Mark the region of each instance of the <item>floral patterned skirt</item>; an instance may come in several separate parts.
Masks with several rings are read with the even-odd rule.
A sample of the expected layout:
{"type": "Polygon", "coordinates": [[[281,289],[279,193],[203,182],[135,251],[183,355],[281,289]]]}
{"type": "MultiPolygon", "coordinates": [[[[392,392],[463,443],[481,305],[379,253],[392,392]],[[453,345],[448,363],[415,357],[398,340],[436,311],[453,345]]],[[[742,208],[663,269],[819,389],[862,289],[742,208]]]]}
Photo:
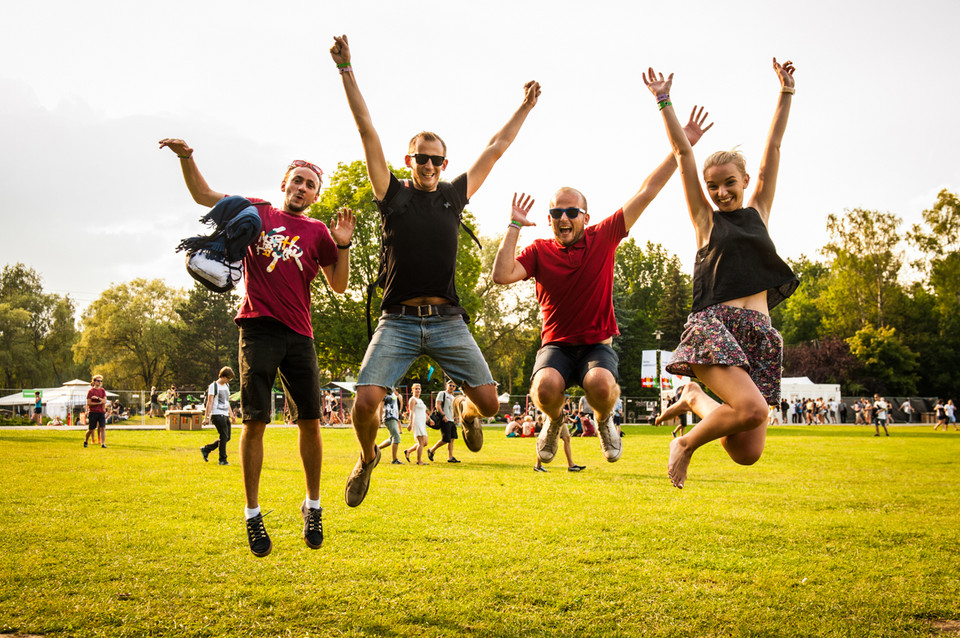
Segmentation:
{"type": "Polygon", "coordinates": [[[780,400],[783,347],[782,335],[771,325],[770,316],[758,311],[717,304],[688,316],[681,342],[666,368],[672,374],[696,377],[690,364],[739,366],[745,369],[769,405],[778,405],[780,400]]]}

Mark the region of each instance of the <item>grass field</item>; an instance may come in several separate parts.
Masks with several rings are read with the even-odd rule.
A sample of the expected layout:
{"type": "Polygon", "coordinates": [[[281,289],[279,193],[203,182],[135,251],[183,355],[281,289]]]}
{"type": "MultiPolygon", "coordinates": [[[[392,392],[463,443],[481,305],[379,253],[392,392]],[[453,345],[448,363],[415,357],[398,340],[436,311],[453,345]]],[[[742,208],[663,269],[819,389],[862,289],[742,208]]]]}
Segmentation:
{"type": "Polygon", "coordinates": [[[359,509],[345,507],[343,484],[358,455],[351,430],[324,430],[324,546],[315,552],[303,545],[299,507],[304,491],[294,429],[268,429],[261,501],[275,549],[266,559],[252,557],[245,541],[236,429],[228,468],[203,462],[198,451],[216,432],[108,431],[108,449],[81,448],[81,432],[0,431],[0,453],[7,467],[0,496],[5,515],[0,530],[0,633],[59,636],[927,636],[960,631],[960,501],[957,490],[960,435],[916,427],[893,427],[891,438],[875,438],[863,427],[778,427],[771,430],[763,460],[752,468],[733,465],[716,442],[696,453],[685,490],[672,489],[665,475],[668,428],[627,427],[622,460],[612,465],[603,461],[597,439],[574,439],[575,461],[589,467],[580,474],[566,472],[560,453],[545,475],[533,472],[534,440],[504,438],[500,429],[487,429],[484,450],[474,455],[458,444],[459,465],[390,466],[389,453],[374,474],[369,495],[359,509]]]}

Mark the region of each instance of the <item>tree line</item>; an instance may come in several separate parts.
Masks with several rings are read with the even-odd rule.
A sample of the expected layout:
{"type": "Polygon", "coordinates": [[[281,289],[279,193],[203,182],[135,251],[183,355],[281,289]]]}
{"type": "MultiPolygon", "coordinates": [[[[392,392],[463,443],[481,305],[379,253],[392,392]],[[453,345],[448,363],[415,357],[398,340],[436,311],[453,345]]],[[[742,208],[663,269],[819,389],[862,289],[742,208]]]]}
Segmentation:
{"type": "MultiPolygon", "coordinates": [[[[784,376],[806,376],[819,383],[841,383],[844,394],[878,393],[900,395],[958,396],[954,360],[960,344],[960,201],[945,189],[920,223],[903,232],[901,219],[889,213],[856,209],[828,216],[827,239],[818,260],[804,256],[790,263],[802,280],[796,293],[772,311],[773,322],[785,337],[784,376]],[[903,282],[908,248],[918,257],[912,264],[919,279],[903,282]]],[[[238,329],[232,320],[240,301],[237,295],[212,293],[198,285],[187,291],[169,287],[161,280],[138,279],[109,286],[75,321],[75,305],[69,297],[43,293],[41,277],[25,264],[6,265],[0,278],[0,382],[7,388],[54,386],[72,378],[104,373],[112,387],[135,388],[206,385],[223,365],[236,366],[238,329]]],[[[369,284],[376,280],[379,265],[380,221],[363,161],[339,165],[310,215],[329,223],[340,207],[355,210],[358,221],[353,240],[350,283],[345,295],[334,295],[321,277],[314,281],[312,318],[321,373],[333,381],[357,375],[367,343],[366,311],[369,284]]],[[[655,396],[657,390],[641,388],[641,352],[659,345],[670,351],[679,343],[691,302],[691,277],[662,245],[650,242],[642,246],[628,238],[618,249],[615,262],[614,307],[622,335],[613,343],[620,357],[621,386],[627,396],[655,396]]],[[[456,285],[476,339],[502,392],[525,394],[529,388],[529,376],[540,341],[540,316],[532,280],[505,288],[492,283],[489,274],[501,237],[484,237],[482,250],[461,232],[456,285]]],[[[436,364],[423,357],[409,371],[405,380],[439,390],[443,380],[436,364]]],[[[378,314],[380,291],[375,289],[369,302],[374,326],[378,314]]],[[[475,218],[465,211],[464,223],[476,230],[475,218]]]]}

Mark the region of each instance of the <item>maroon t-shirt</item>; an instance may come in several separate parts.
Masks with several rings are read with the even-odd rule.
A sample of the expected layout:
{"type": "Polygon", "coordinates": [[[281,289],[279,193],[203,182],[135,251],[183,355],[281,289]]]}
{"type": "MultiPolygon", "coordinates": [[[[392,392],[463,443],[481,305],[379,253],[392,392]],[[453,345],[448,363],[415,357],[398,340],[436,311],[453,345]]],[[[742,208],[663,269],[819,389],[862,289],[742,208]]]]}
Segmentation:
{"type": "Polygon", "coordinates": [[[244,260],[244,278],[246,293],[235,320],[259,317],[272,317],[298,333],[312,338],[310,284],[321,268],[336,263],[338,250],[326,224],[310,217],[283,212],[258,199],[248,198],[256,205],[262,224],[261,236],[247,250],[244,260]]]}
{"type": "Polygon", "coordinates": [[[106,401],[106,391],[101,387],[97,388],[92,388],[88,391],[87,396],[88,401],[93,397],[100,397],[101,401],[100,403],[88,403],[89,407],[89,412],[94,412],[105,413],[106,401]]]}
{"type": "Polygon", "coordinates": [[[613,215],[592,226],[587,226],[580,241],[570,247],[564,247],[554,239],[539,239],[522,250],[517,259],[527,272],[527,278],[535,277],[537,299],[541,307],[542,321],[542,343],[594,344],[619,334],[613,308],[612,295],[615,250],[627,235],[622,208],[613,215]]]}

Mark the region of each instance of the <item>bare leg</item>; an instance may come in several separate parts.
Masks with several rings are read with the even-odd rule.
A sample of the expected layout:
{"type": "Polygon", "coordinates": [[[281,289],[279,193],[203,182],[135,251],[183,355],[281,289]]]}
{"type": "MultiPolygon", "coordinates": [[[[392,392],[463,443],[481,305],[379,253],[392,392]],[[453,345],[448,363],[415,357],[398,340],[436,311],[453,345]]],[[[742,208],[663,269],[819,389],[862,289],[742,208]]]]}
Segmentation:
{"type": "Polygon", "coordinates": [[[571,440],[570,436],[565,436],[567,437],[562,437],[563,446],[565,455],[568,462],[568,467],[573,467],[576,465],[573,460],[571,440]]]}
{"type": "Polygon", "coordinates": [[[754,463],[759,459],[764,447],[767,421],[767,404],[746,371],[741,368],[732,366],[711,366],[693,365],[697,377],[709,386],[725,403],[720,404],[710,398],[695,384],[688,384],[678,404],[686,402],[691,410],[700,416],[702,420],[690,433],[671,441],[668,465],[668,474],[674,487],[683,488],[690,460],[694,451],[708,442],[719,439],[732,460],[740,464],[748,465],[754,463]]]}
{"type": "Polygon", "coordinates": [[[559,372],[552,368],[544,368],[538,371],[531,384],[530,393],[534,404],[552,420],[559,420],[562,415],[562,409],[565,399],[564,393],[565,385],[563,378],[559,372]]]}
{"type": "Polygon", "coordinates": [[[305,475],[307,497],[312,500],[318,500],[320,496],[319,487],[320,483],[322,460],[322,442],[319,428],[320,424],[319,418],[309,420],[298,420],[299,432],[299,448],[305,475]]]}
{"type": "Polygon", "coordinates": [[[240,458],[247,508],[254,509],[259,505],[258,498],[259,483],[263,460],[263,436],[265,431],[266,423],[261,421],[244,421],[240,442],[240,458]]]}
{"type": "Polygon", "coordinates": [[[598,426],[609,418],[612,413],[620,394],[620,388],[611,372],[603,368],[598,367],[588,371],[583,380],[583,386],[587,400],[593,409],[598,426]]]}
{"type": "Polygon", "coordinates": [[[418,436],[417,439],[418,444],[416,449],[417,451],[417,464],[422,465],[424,464],[422,460],[423,452],[427,447],[428,443],[428,437],[424,436],[418,436]]]}
{"type": "Polygon", "coordinates": [[[356,398],[352,412],[352,422],[356,436],[361,448],[361,457],[364,464],[372,462],[376,457],[376,439],[380,425],[377,411],[386,394],[386,388],[372,385],[363,385],[356,388],[356,398]]]}
{"type": "Polygon", "coordinates": [[[665,409],[656,419],[657,425],[691,411],[695,412],[701,419],[721,405],[703,391],[699,384],[690,381],[684,386],[679,400],[665,409]],[[697,405],[696,409],[692,406],[697,405]]]}

